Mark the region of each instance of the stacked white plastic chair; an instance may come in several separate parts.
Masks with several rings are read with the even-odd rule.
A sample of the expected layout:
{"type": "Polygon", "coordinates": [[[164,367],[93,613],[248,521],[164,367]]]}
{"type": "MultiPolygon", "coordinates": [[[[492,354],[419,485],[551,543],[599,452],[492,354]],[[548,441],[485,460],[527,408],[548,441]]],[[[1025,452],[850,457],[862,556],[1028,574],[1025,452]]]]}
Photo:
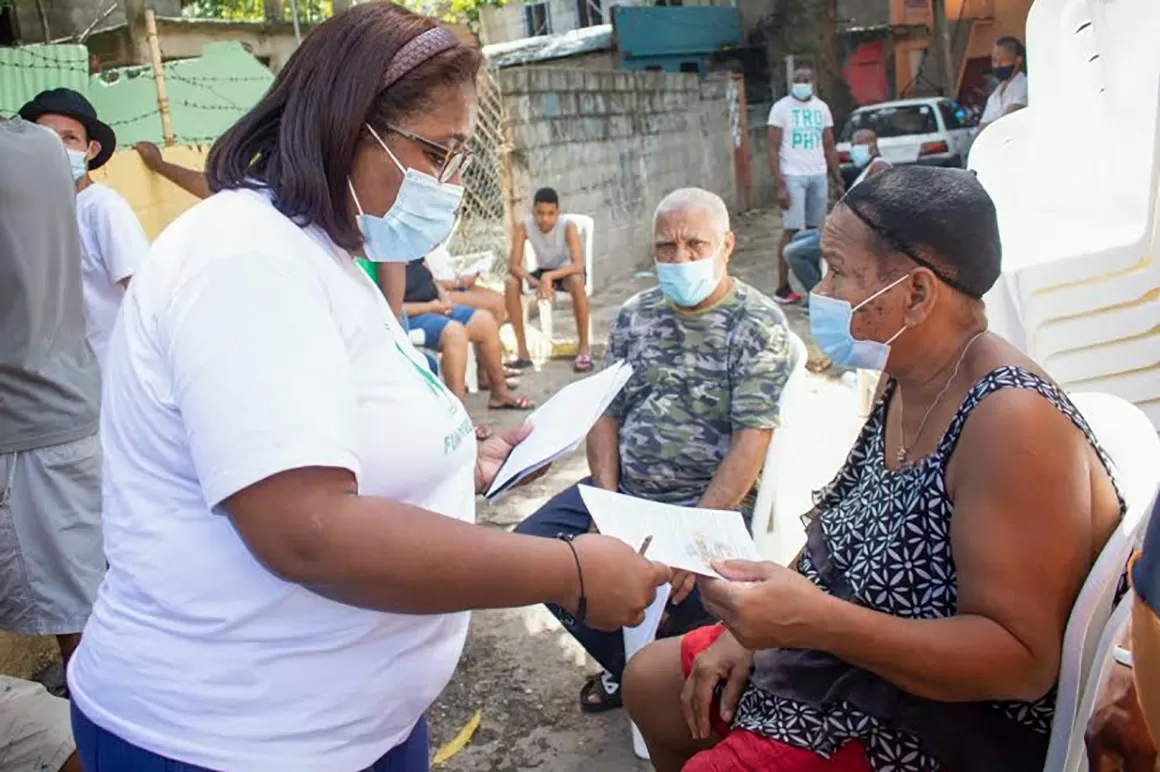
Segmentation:
{"type": "Polygon", "coordinates": [[[1128,507],[1126,514],[1094,565],[1071,612],[1065,634],[1056,707],[1045,772],[1082,772],[1087,769],[1084,741],[1084,731],[1110,663],[1111,649],[1124,627],[1129,599],[1114,607],[1114,595],[1129,556],[1145,528],[1160,477],[1160,439],[1141,410],[1119,397],[1098,393],[1082,393],[1071,396],[1114,464],[1116,478],[1128,507]]]}
{"type": "MultiPolygon", "coordinates": [[[[573,223],[577,226],[584,250],[585,274],[585,291],[587,296],[591,298],[593,283],[593,249],[595,221],[591,216],[577,214],[561,214],[560,220],[573,223]]],[[[543,343],[547,350],[536,358],[545,359],[550,358],[553,341],[552,314],[552,301],[537,300],[540,327],[543,343]]],[[[526,240],[524,246],[524,256],[525,268],[530,272],[538,268],[537,256],[531,242],[526,240]]],[[[528,329],[531,303],[535,297],[534,293],[526,293],[521,296],[521,301],[524,329],[528,329]]],[[[566,292],[556,292],[556,300],[570,299],[570,294],[566,292]]],[[[592,340],[592,323],[590,315],[588,327],[588,339],[592,340]]]]}
{"type": "Polygon", "coordinates": [[[1160,234],[1157,227],[1160,171],[1160,11],[1157,0],[1035,0],[1027,21],[1030,106],[996,122],[977,137],[969,162],[996,202],[1003,241],[1004,277],[986,299],[992,327],[1038,360],[1065,389],[1109,392],[1135,403],[1160,429],[1160,234]]]}

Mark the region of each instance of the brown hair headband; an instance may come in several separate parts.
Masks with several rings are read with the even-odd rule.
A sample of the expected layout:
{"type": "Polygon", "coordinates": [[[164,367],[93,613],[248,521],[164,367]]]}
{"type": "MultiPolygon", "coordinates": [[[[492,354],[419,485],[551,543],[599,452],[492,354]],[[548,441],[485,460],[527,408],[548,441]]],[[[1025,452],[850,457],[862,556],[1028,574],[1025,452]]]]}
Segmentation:
{"type": "Polygon", "coordinates": [[[441,26],[436,26],[418,35],[406,43],[392,59],[385,73],[382,89],[385,90],[413,70],[437,55],[460,45],[460,41],[452,32],[441,26]]]}

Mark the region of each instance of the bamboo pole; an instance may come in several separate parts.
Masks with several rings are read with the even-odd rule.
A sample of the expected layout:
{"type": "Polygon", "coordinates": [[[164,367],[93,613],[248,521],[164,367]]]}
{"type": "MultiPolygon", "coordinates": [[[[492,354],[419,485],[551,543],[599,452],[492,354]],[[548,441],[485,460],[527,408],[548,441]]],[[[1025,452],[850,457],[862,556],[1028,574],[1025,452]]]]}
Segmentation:
{"type": "Polygon", "coordinates": [[[162,134],[165,146],[173,146],[175,138],[171,123],[170,109],[165,82],[155,16],[153,9],[145,9],[146,36],[150,54],[160,116],[162,127],[162,134]]]}

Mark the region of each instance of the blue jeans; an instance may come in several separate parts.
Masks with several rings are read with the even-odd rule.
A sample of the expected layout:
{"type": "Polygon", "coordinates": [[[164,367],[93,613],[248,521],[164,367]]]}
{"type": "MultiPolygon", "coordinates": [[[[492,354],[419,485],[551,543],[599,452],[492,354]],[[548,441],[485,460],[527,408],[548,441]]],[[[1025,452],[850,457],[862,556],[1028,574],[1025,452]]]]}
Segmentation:
{"type": "MultiPolygon", "coordinates": [[[[563,536],[579,536],[589,532],[592,519],[575,484],[558,494],[515,528],[516,533],[552,538],[563,536]]],[[[580,623],[564,610],[552,604],[546,604],[549,611],[558,618],[569,632],[598,663],[619,683],[626,664],[623,635],[621,631],[609,633],[592,629],[580,623]]],[[[658,638],[674,637],[715,621],[702,605],[698,589],[694,590],[680,605],[669,604],[667,611],[669,618],[657,633],[658,638]]],[[[590,477],[577,484],[591,484],[590,477]]]]}
{"type": "Polygon", "coordinates": [[[821,264],[820,230],[815,230],[797,232],[784,249],[784,257],[787,263],[802,284],[808,294],[822,279],[821,264]]]}
{"type": "MultiPolygon", "coordinates": [[[[84,772],[213,772],[205,768],[166,758],[138,747],[95,724],[73,703],[71,709],[72,727],[78,755],[84,772]]],[[[426,718],[420,718],[410,736],[363,772],[428,772],[428,745],[426,718]]]]}

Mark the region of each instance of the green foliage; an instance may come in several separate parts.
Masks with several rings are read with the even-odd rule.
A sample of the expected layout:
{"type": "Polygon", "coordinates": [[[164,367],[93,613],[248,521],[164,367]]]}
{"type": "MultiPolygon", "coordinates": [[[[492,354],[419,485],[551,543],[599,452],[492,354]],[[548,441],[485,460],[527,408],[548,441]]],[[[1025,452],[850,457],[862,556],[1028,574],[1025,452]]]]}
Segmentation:
{"type": "MultiPolygon", "coordinates": [[[[182,15],[186,18],[218,19],[232,21],[261,21],[265,18],[263,5],[270,0],[188,0],[183,3],[182,15]]],[[[474,28],[478,24],[480,8],[487,6],[502,7],[508,0],[398,0],[403,5],[415,11],[449,23],[465,23],[474,28]]],[[[333,15],[332,0],[297,0],[299,22],[303,24],[317,23],[333,15]]],[[[283,17],[290,21],[291,7],[290,0],[280,0],[283,17]]],[[[13,0],[0,0],[1,9],[13,0]]]]}
{"type": "Polygon", "coordinates": [[[507,0],[398,0],[407,8],[447,23],[463,23],[473,28],[477,26],[479,22],[480,9],[487,6],[500,7],[506,4],[507,0]]]}
{"type": "MultiPolygon", "coordinates": [[[[194,0],[187,4],[183,3],[182,14],[185,18],[217,19],[232,21],[262,21],[265,17],[263,0],[194,0]]],[[[333,15],[332,0],[297,0],[297,13],[299,22],[303,24],[317,23],[333,15]]],[[[291,4],[289,0],[281,0],[283,19],[291,21],[291,4]]]]}

